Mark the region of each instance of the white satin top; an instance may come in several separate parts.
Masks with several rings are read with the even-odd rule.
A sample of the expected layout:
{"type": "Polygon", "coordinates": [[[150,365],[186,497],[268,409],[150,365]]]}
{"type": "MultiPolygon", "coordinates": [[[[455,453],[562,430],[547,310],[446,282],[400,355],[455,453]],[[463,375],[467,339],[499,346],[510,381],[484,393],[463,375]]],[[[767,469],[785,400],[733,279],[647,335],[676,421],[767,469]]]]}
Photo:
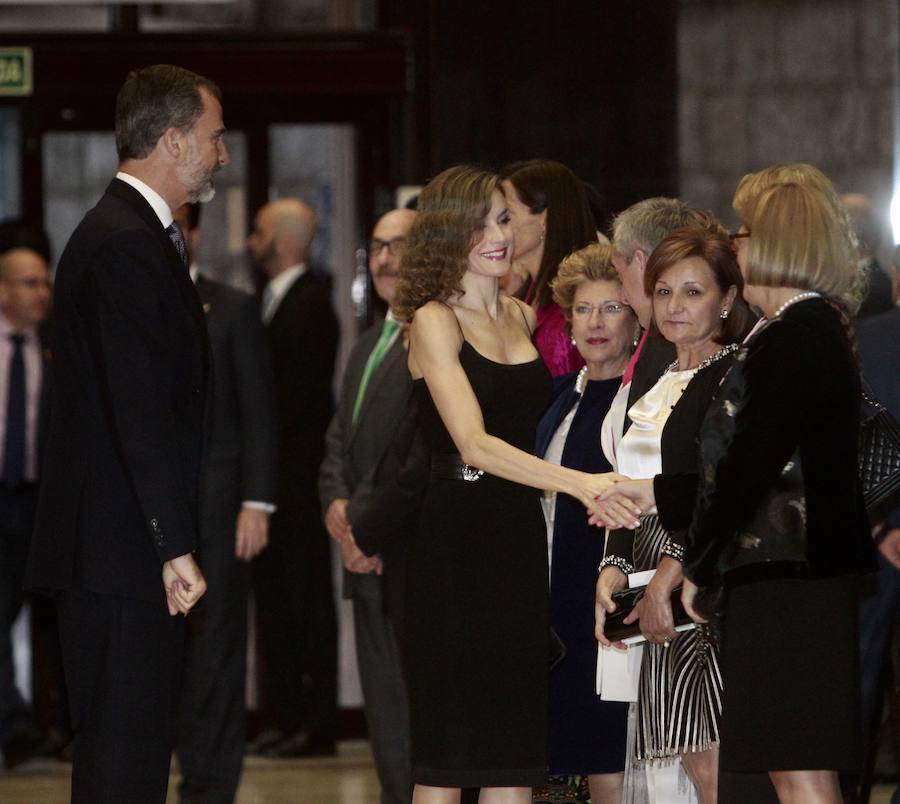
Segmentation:
{"type": "Polygon", "coordinates": [[[620,387],[602,423],[600,433],[601,448],[613,471],[618,472],[617,450],[623,434],[631,382],[620,387]]]}
{"type": "MultiPolygon", "coordinates": [[[[663,374],[656,384],[629,409],[628,415],[632,423],[616,448],[617,471],[633,479],[649,479],[662,472],[661,447],[662,431],[672,410],[697,370],[689,369],[684,371],[671,371],[663,374]]],[[[646,514],[657,513],[655,507],[646,514]]]]}

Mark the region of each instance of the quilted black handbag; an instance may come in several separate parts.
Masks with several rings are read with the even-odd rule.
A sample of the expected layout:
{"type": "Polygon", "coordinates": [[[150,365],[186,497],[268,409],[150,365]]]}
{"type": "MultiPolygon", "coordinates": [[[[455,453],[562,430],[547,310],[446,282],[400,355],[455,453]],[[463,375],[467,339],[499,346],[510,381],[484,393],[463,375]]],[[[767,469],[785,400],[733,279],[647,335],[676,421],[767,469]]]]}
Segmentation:
{"type": "Polygon", "coordinates": [[[859,455],[859,469],[867,512],[873,523],[878,521],[900,504],[900,426],[887,409],[877,400],[869,387],[863,383],[863,414],[860,426],[859,455]]]}

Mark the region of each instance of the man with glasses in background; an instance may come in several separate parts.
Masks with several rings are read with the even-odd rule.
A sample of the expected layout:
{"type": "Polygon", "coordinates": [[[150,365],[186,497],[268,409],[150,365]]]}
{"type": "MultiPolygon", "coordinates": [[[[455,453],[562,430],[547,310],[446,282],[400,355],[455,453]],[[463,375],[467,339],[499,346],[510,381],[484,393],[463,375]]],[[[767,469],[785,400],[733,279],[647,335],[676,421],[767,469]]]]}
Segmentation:
{"type": "Polygon", "coordinates": [[[343,593],[353,604],[357,656],[371,743],[382,790],[381,804],[405,804],[411,797],[408,708],[396,641],[394,619],[402,607],[405,542],[417,509],[417,483],[403,491],[401,465],[405,462],[409,447],[407,423],[415,419],[404,329],[391,310],[397,291],[401,253],[416,213],[410,210],[393,210],[382,217],[375,226],[369,250],[369,265],[375,292],[388,306],[387,315],[362,334],[349,357],[342,385],[340,404],[326,435],[326,456],[319,473],[319,490],[328,533],[340,546],[345,571],[343,593]]]}

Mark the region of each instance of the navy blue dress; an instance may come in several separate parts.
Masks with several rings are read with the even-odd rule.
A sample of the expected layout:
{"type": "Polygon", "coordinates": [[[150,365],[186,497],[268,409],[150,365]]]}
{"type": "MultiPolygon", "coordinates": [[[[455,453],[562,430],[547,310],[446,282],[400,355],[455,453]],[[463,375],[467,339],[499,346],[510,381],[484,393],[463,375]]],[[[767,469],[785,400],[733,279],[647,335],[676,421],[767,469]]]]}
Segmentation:
{"type": "MultiPolygon", "coordinates": [[[[603,557],[605,531],[588,525],[584,506],[568,495],[557,495],[551,569],[551,624],[566,647],[566,656],[552,669],[550,682],[549,761],[551,773],[560,775],[622,772],[625,766],[626,724],[628,704],[601,701],[595,691],[597,642],[594,636],[594,603],[598,566],[603,557]]],[[[587,382],[580,406],[573,419],[563,450],[562,466],[592,473],[607,472],[612,469],[600,447],[600,426],[619,388],[621,378],[587,382]]],[[[555,398],[539,424],[537,439],[537,455],[544,456],[556,429],[579,399],[575,389],[577,372],[555,378],[555,398]]]]}

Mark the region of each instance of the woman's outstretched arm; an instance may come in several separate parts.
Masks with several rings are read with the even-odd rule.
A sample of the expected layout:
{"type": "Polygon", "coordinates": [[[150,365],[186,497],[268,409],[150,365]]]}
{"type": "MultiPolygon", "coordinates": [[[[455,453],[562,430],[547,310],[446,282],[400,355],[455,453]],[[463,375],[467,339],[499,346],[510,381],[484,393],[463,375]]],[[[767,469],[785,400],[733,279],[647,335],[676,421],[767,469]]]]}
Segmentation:
{"type": "Polygon", "coordinates": [[[618,476],[613,474],[593,475],[548,463],[486,432],[482,413],[477,399],[459,360],[462,337],[455,315],[449,307],[433,302],[418,309],[410,329],[410,368],[425,379],[437,409],[464,462],[496,476],[536,488],[569,494],[577,499],[589,510],[594,510],[595,498],[604,492],[618,476]]]}

